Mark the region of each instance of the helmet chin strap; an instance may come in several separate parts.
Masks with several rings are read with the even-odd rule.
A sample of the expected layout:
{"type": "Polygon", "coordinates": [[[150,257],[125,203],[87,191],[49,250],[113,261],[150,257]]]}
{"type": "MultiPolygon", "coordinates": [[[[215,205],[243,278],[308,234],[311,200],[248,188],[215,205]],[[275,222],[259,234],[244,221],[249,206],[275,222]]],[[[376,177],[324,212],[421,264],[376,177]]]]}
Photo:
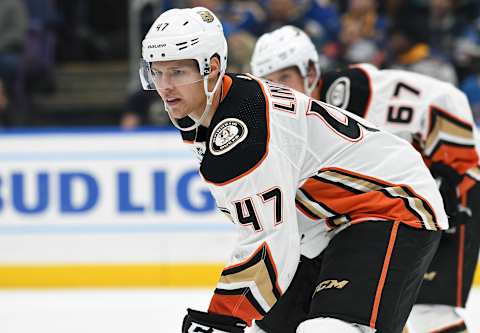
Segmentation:
{"type": "Polygon", "coordinates": [[[211,106],[213,102],[213,98],[215,93],[222,82],[225,72],[223,69],[220,74],[212,91],[210,93],[208,90],[208,75],[205,75],[203,80],[204,92],[207,98],[206,105],[201,117],[198,120],[189,115],[187,116],[195,123],[188,127],[181,127],[173,116],[168,108],[167,103],[164,101],[165,108],[168,114],[170,119],[175,127],[180,130],[185,131],[189,131],[197,129],[202,123],[207,118],[211,111],[211,106]]]}

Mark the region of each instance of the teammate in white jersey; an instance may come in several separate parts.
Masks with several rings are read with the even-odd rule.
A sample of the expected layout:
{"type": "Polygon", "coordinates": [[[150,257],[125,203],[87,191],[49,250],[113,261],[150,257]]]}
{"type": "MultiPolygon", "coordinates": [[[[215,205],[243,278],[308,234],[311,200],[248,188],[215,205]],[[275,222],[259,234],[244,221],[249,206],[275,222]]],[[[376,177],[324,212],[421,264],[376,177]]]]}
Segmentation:
{"type": "Polygon", "coordinates": [[[407,142],[377,128],[366,120],[283,86],[261,80],[249,74],[226,74],[227,48],[220,21],[208,9],[197,7],[190,9],[172,9],[160,15],[149,30],[142,44],[143,64],[139,72],[145,89],[157,89],[174,124],[181,129],[184,141],[191,145],[200,162],[200,174],[209,185],[219,207],[238,228],[238,238],[228,263],[222,272],[207,313],[189,309],[182,326],[182,332],[242,332],[256,320],[260,320],[281,301],[307,293],[311,301],[299,323],[290,323],[276,332],[318,333],[325,332],[401,332],[412,307],[424,275],[439,243],[442,230],[448,229],[448,222],[436,184],[418,153],[407,142]],[[312,219],[306,222],[297,219],[297,203],[312,219]],[[316,272],[316,279],[301,281],[291,288],[292,280],[311,275],[310,271],[316,272]]]}
{"type": "MultiPolygon", "coordinates": [[[[475,147],[474,132],[475,128],[471,110],[464,94],[452,85],[420,74],[397,70],[379,70],[372,65],[364,64],[356,65],[344,70],[332,71],[320,74],[317,51],[308,36],[298,28],[286,26],[259,37],[251,62],[253,74],[287,85],[308,94],[312,97],[350,111],[370,121],[376,125],[411,142],[422,155],[433,175],[438,179],[445,206],[450,219],[451,228],[443,234],[439,248],[425,276],[422,288],[408,323],[416,333],[433,332],[465,332],[466,328],[464,321],[456,312],[455,307],[464,307],[472,284],[479,251],[480,235],[478,222],[480,205],[478,157],[475,147]]],[[[397,160],[402,160],[404,156],[398,155],[397,160]]]]}

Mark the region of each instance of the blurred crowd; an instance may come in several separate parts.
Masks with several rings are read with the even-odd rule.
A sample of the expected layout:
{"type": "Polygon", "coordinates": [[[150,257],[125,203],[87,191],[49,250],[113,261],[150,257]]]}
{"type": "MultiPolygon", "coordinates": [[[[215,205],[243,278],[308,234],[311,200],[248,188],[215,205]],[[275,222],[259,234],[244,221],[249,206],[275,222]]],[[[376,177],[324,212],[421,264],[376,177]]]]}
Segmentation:
{"type": "MultiPolygon", "coordinates": [[[[32,95],[50,95],[56,92],[56,69],[61,62],[86,62],[121,60],[128,61],[128,26],[127,22],[128,0],[71,0],[67,1],[53,0],[0,0],[0,127],[19,127],[36,125],[32,116],[36,112],[32,95]]],[[[45,122],[41,125],[50,125],[45,122]]]]}
{"type": "MultiPolygon", "coordinates": [[[[249,59],[258,36],[286,24],[294,25],[303,29],[310,35],[321,55],[321,70],[345,66],[352,63],[368,62],[382,68],[399,68],[419,72],[457,85],[467,94],[475,114],[476,121],[480,126],[480,2],[476,0],[265,0],[258,1],[197,0],[144,0],[139,20],[142,37],[155,18],[163,11],[175,7],[205,6],[215,12],[222,20],[229,45],[229,72],[243,72],[249,70],[249,59]]],[[[94,57],[104,60],[112,57],[127,60],[127,51],[118,51],[127,44],[115,40],[128,39],[128,28],[105,36],[103,40],[97,38],[93,53],[86,48],[75,49],[69,41],[94,33],[84,16],[93,12],[84,9],[87,1],[22,0],[1,0],[0,6],[0,125],[8,126],[29,125],[22,117],[22,110],[28,110],[28,98],[22,98],[22,94],[27,96],[33,90],[51,91],[55,86],[54,67],[59,61],[78,60],[94,57]]],[[[168,125],[168,118],[161,113],[163,106],[155,92],[140,91],[139,84],[128,85],[134,88],[127,95],[124,110],[119,110],[117,121],[124,128],[134,128],[141,125],[168,125]]],[[[112,19],[111,11],[98,4],[111,1],[97,1],[96,16],[105,21],[104,14],[112,19]]],[[[124,0],[123,5],[129,7],[124,0]]]]}
{"type": "MultiPolygon", "coordinates": [[[[23,1],[11,0],[1,0],[0,5],[0,120],[0,124],[7,125],[25,124],[23,117],[28,106],[23,104],[25,100],[24,95],[27,89],[23,88],[27,85],[27,74],[43,76],[42,72],[49,66],[46,62],[54,63],[52,58],[41,56],[50,48],[47,44],[49,26],[54,20],[48,6],[43,7],[46,1],[39,1],[27,0],[23,1]]],[[[39,78],[32,78],[29,82],[42,82],[39,78]]]]}
{"type": "MultiPolygon", "coordinates": [[[[352,63],[368,62],[382,68],[398,68],[419,72],[449,82],[462,88],[468,96],[475,110],[476,120],[480,125],[480,2],[473,0],[413,0],[408,1],[396,0],[272,0],[250,1],[194,0],[171,0],[164,2],[160,10],[150,10],[151,16],[147,22],[151,22],[158,12],[173,7],[205,6],[218,14],[223,24],[229,45],[229,71],[240,72],[249,70],[249,59],[257,38],[262,34],[287,24],[299,27],[306,31],[314,42],[321,56],[321,69],[342,67],[352,63]]],[[[148,123],[150,100],[156,101],[155,93],[137,91],[132,95],[127,106],[126,118],[129,122],[123,122],[124,127],[142,123],[148,123]]]]}

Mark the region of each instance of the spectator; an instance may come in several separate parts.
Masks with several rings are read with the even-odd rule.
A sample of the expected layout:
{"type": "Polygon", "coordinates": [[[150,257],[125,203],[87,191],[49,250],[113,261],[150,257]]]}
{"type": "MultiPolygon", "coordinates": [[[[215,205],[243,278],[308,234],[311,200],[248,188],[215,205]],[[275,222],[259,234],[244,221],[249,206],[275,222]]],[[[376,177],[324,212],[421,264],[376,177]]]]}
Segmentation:
{"type": "Polygon", "coordinates": [[[425,13],[418,8],[405,8],[398,13],[393,25],[390,30],[389,47],[390,52],[389,56],[388,65],[393,68],[413,71],[445,81],[457,85],[457,76],[453,65],[440,55],[433,52],[427,43],[428,37],[428,28],[424,23],[425,13]]]}
{"type": "Polygon", "coordinates": [[[442,53],[450,59],[453,59],[453,50],[460,35],[466,30],[468,25],[466,21],[457,10],[454,0],[429,0],[429,46],[442,53]]]}
{"type": "Polygon", "coordinates": [[[204,7],[216,12],[222,21],[223,28],[227,38],[232,34],[243,31],[248,32],[253,35],[258,35],[261,31],[262,26],[265,19],[265,14],[262,8],[254,1],[233,1],[211,0],[186,0],[182,7],[204,7]]]}
{"type": "Polygon", "coordinates": [[[377,8],[376,0],[350,0],[348,11],[342,15],[341,24],[341,30],[339,36],[340,46],[340,53],[338,56],[342,58],[340,62],[349,63],[357,63],[366,62],[373,63],[378,66],[382,64],[383,56],[378,47],[384,43],[386,28],[386,19],[378,13],[377,8]]]}
{"type": "Polygon", "coordinates": [[[0,79],[0,116],[5,110],[8,102],[7,98],[3,83],[0,79]]]}
{"type": "Polygon", "coordinates": [[[461,90],[467,95],[469,101],[474,115],[474,119],[477,125],[480,126],[480,57],[479,57],[472,61],[472,65],[470,68],[472,74],[467,77],[460,85],[461,90]]]}
{"type": "Polygon", "coordinates": [[[53,72],[55,60],[56,32],[61,22],[61,20],[54,1],[50,0],[24,0],[29,13],[29,20],[27,38],[27,42],[25,50],[26,82],[28,91],[35,90],[51,92],[54,86],[53,72]]]}
{"type": "Polygon", "coordinates": [[[326,1],[325,2],[310,0],[263,0],[266,11],[269,16],[266,21],[263,32],[268,32],[285,25],[291,25],[299,27],[307,33],[312,39],[317,48],[321,48],[328,43],[336,41],[340,28],[340,22],[338,13],[336,7],[326,1]]]}
{"type": "Polygon", "coordinates": [[[379,14],[377,8],[377,4],[375,0],[350,0],[348,11],[342,15],[342,20],[354,20],[359,22],[359,28],[357,33],[360,38],[365,38],[373,40],[378,44],[380,44],[385,40],[386,27],[387,23],[385,17],[379,14]]]}
{"type": "Polygon", "coordinates": [[[2,0],[0,3],[0,29],[1,33],[0,44],[0,79],[3,83],[3,98],[6,109],[3,113],[2,118],[4,124],[11,125],[14,121],[15,113],[13,102],[7,105],[7,101],[12,100],[15,91],[14,87],[18,76],[18,72],[21,66],[22,57],[25,43],[25,39],[27,27],[27,14],[23,2],[16,0],[2,0]]]}
{"type": "Polygon", "coordinates": [[[229,47],[229,61],[227,71],[234,72],[248,72],[249,70],[247,62],[251,57],[252,52],[255,45],[255,37],[249,33],[245,31],[242,31],[231,34],[227,40],[229,47]]]}
{"type": "Polygon", "coordinates": [[[468,25],[461,35],[457,39],[454,48],[454,52],[453,56],[455,60],[457,71],[462,81],[467,76],[471,74],[471,67],[475,61],[480,57],[480,18],[478,18],[472,22],[472,24],[468,25]]]}
{"type": "Polygon", "coordinates": [[[261,29],[266,16],[262,8],[252,1],[233,2],[216,0],[189,0],[186,7],[204,7],[209,9],[218,14],[219,17],[222,22],[223,29],[229,46],[229,71],[240,72],[247,70],[248,64],[255,42],[255,35],[261,32],[261,29]]]}

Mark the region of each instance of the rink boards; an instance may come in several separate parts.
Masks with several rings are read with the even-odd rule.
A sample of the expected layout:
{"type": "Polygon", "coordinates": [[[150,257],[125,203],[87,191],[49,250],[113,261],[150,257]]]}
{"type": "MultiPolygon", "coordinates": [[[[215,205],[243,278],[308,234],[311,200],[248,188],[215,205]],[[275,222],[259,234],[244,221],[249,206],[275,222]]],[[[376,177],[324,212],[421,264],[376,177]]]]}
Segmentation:
{"type": "MultiPolygon", "coordinates": [[[[144,129],[140,131],[126,132],[111,129],[70,131],[52,129],[32,132],[8,131],[0,135],[0,158],[2,165],[0,172],[0,288],[46,287],[187,287],[212,286],[217,280],[223,264],[227,259],[235,239],[234,227],[229,220],[216,210],[215,203],[197,172],[197,164],[188,146],[182,143],[177,131],[144,129]]],[[[480,284],[478,273],[475,281],[480,284]]]]}

